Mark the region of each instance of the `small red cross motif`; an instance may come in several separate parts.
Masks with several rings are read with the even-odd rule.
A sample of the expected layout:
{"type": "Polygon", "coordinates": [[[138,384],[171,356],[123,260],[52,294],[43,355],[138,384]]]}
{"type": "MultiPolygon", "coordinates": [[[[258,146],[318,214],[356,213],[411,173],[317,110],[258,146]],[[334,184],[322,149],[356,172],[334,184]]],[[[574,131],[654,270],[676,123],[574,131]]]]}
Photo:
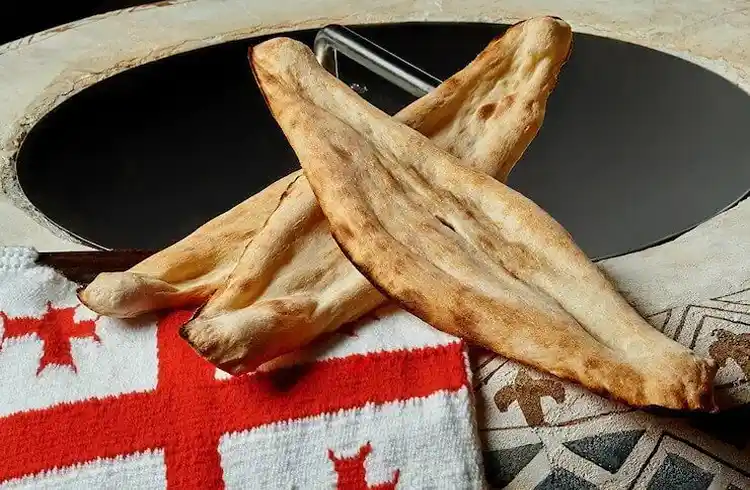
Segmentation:
{"type": "Polygon", "coordinates": [[[337,490],[395,490],[400,476],[400,470],[396,469],[391,481],[369,486],[366,481],[365,461],[372,450],[370,442],[361,447],[356,455],[346,458],[342,458],[336,457],[333,451],[329,449],[328,454],[330,460],[334,463],[334,467],[338,477],[337,486],[337,490]]]}
{"type": "Polygon", "coordinates": [[[10,318],[4,312],[0,312],[0,318],[3,322],[4,330],[0,343],[0,350],[6,339],[22,337],[33,334],[37,335],[43,342],[43,354],[37,372],[37,376],[49,365],[68,366],[76,373],[77,369],[71,354],[70,338],[91,338],[98,343],[100,340],[95,331],[96,324],[95,320],[88,320],[76,322],[74,318],[76,307],[60,308],[54,308],[48,301],[47,310],[41,318],[25,317],[10,318]]]}

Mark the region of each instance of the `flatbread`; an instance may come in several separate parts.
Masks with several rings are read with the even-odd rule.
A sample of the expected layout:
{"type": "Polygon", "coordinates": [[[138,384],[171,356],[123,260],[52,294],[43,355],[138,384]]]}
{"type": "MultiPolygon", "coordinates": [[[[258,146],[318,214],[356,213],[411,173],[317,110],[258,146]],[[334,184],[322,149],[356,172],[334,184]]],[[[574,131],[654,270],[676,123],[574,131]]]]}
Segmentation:
{"type": "Polygon", "coordinates": [[[464,163],[432,142],[428,138],[373,107],[316,64],[310,49],[295,41],[278,37],[255,47],[251,53],[255,76],[272,112],[295,151],[337,242],[354,265],[382,292],[434,327],[467,339],[493,351],[634,406],[659,406],[674,409],[714,409],[712,382],[717,368],[712,360],[699,357],[650,326],[625,300],[556,221],[526,197],[464,163]]]}
{"type": "MultiPolygon", "coordinates": [[[[250,243],[224,288],[215,294],[193,320],[183,327],[182,333],[203,356],[224,370],[236,374],[252,370],[265,362],[303,346],[323,333],[330,332],[383,304],[387,300],[348,261],[330,235],[328,224],[306,179],[300,178],[289,186],[287,196],[250,243]]],[[[470,65],[395,117],[428,135],[437,145],[462,157],[465,165],[504,179],[537,132],[543,118],[547,99],[570,48],[571,28],[560,20],[544,17],[527,21],[508,30],[505,35],[491,43],[470,65]]],[[[297,60],[284,60],[301,68],[299,74],[307,83],[316,84],[317,72],[308,68],[308,53],[297,60]]],[[[337,97],[335,89],[329,96],[337,97]]]]}
{"type": "MultiPolygon", "coordinates": [[[[471,162],[473,167],[504,180],[535,135],[543,119],[546,100],[556,82],[557,75],[570,50],[571,30],[563,21],[542,17],[517,24],[492,43],[469,65],[428,94],[406,107],[394,117],[430,137],[437,145],[471,162]],[[509,66],[524,63],[534,70],[526,74],[510,71],[509,66]],[[491,124],[485,124],[483,116],[491,107],[495,112],[491,124]],[[487,99],[481,112],[476,112],[482,99],[487,99]],[[488,89],[494,89],[494,97],[486,97],[488,89]]],[[[225,286],[251,240],[281,203],[281,197],[302,172],[296,171],[204,225],[185,238],[143,261],[127,271],[101,274],[79,294],[81,301],[94,311],[109,316],[127,318],[162,309],[202,305],[219,289],[225,286]]],[[[309,219],[323,221],[317,205],[313,203],[306,210],[309,219]]]]}
{"type": "MultiPolygon", "coordinates": [[[[268,309],[268,301],[287,310],[315,312],[315,317],[303,315],[309,335],[295,334],[280,352],[303,344],[323,330],[330,330],[382,304],[386,299],[347,261],[329,235],[328,224],[300,170],[284,178],[196,230],[191,235],[124,272],[102,273],[80,293],[81,301],[97,313],[117,317],[133,317],[156,310],[204,304],[218,291],[196,320],[215,321],[254,331],[254,322],[242,316],[258,317],[270,333],[289,319],[268,309]],[[250,247],[252,241],[274,213],[274,218],[250,247]],[[307,304],[307,310],[300,310],[299,304],[307,304]],[[295,247],[287,246],[293,238],[295,247]]],[[[503,181],[537,132],[543,120],[546,102],[570,49],[572,31],[566,23],[546,16],[517,24],[487,46],[472,63],[431,92],[399,112],[395,118],[427,134],[438,145],[465,159],[471,166],[503,181]],[[487,118],[491,108],[493,117],[487,118]]],[[[203,340],[196,334],[193,340],[211,360],[229,369],[224,360],[232,355],[208,352],[211,342],[232,346],[235,338],[216,335],[203,340]]],[[[233,369],[241,373],[275,353],[256,340],[254,353],[246,355],[248,362],[233,369]]]]}

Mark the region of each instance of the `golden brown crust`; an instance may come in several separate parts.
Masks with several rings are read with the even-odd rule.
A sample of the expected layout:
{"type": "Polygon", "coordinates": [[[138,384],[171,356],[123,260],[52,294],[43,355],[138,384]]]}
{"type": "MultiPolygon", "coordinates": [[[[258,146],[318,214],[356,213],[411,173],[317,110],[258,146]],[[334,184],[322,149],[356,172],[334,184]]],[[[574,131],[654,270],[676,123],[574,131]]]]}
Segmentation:
{"type": "MultiPolygon", "coordinates": [[[[474,167],[504,180],[535,134],[543,118],[546,100],[556,81],[558,73],[570,47],[571,28],[563,23],[550,23],[547,17],[519,24],[491,43],[476,60],[430,93],[399,112],[395,117],[408,125],[426,133],[440,146],[471,162],[474,167]],[[514,77],[512,67],[535,57],[539,72],[534,78],[514,77]],[[490,124],[483,124],[487,109],[483,109],[479,120],[475,121],[470,113],[477,105],[473,98],[488,99],[481,107],[496,105],[490,124]]],[[[202,226],[190,235],[125,272],[102,274],[80,292],[82,301],[94,311],[116,317],[132,317],[163,308],[189,306],[206,302],[217,290],[225,285],[250,241],[279,205],[284,192],[301,171],[297,171],[281,179],[259,193],[202,226]]],[[[319,226],[326,227],[325,220],[320,220],[319,226]]]]}
{"type": "MultiPolygon", "coordinates": [[[[183,335],[210,361],[235,374],[250,370],[282,353],[297,349],[317,336],[358,318],[384,302],[385,298],[346,259],[330,235],[329,227],[307,182],[300,180],[249,245],[227,283],[183,330],[183,335]],[[291,318],[281,313],[272,316],[267,305],[285,301],[295,303],[304,302],[309,308],[291,318]],[[271,327],[286,331],[293,323],[295,335],[257,335],[271,327]],[[244,354],[237,346],[245,345],[244,354]]],[[[519,25],[491,43],[476,60],[436,89],[395,116],[397,120],[406,121],[418,131],[428,128],[437,144],[466,159],[466,164],[504,179],[536,133],[543,117],[546,100],[569,50],[571,34],[568,24],[541,17],[519,25]],[[493,114],[489,119],[478,108],[493,105],[493,114]]],[[[295,59],[301,72],[308,69],[309,57],[295,59]]]]}
{"type": "MultiPolygon", "coordinates": [[[[243,372],[283,352],[298,348],[323,331],[329,331],[364,314],[386,300],[346,259],[331,237],[329,227],[306,180],[296,172],[200,228],[196,232],[124,273],[102,274],[82,292],[82,300],[95,311],[114,316],[133,316],[157,309],[207,303],[182,333],[208,359],[230,372],[243,372]],[[274,336],[263,332],[283,332],[274,336]]],[[[435,143],[464,159],[468,165],[504,180],[537,131],[543,118],[547,99],[570,48],[571,30],[566,23],[543,17],[518,24],[490,44],[471,64],[394,117],[421,131],[428,132],[435,143]]]]}
{"type": "Polygon", "coordinates": [[[505,181],[513,167],[536,135],[543,121],[548,97],[556,84],[560,69],[569,56],[572,38],[570,26],[562,20],[550,17],[537,17],[518,23],[490,43],[471,64],[447,80],[427,96],[416,101],[398,118],[401,122],[425,135],[437,146],[462,159],[466,166],[505,181]]]}
{"type": "MultiPolygon", "coordinates": [[[[437,328],[473,341],[496,352],[635,406],[655,405],[675,409],[713,409],[712,384],[716,366],[658,332],[642,319],[574,243],[565,230],[534,203],[496,180],[469,167],[419,133],[374,108],[315,64],[312,54],[304,45],[288,39],[275,39],[257,46],[253,52],[254,73],[271,109],[299,159],[336,240],[362,274],[413,313],[437,328]]],[[[491,111],[480,107],[478,117],[483,118],[491,111]]]]}

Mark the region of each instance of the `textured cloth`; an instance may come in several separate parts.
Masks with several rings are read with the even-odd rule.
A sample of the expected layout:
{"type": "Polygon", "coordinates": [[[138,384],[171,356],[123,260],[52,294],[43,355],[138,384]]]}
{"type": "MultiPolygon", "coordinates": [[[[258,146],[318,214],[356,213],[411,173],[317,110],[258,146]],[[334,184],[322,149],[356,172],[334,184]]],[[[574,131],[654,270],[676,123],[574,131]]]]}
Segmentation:
{"type": "Polygon", "coordinates": [[[525,368],[497,356],[483,354],[477,357],[474,378],[480,429],[485,445],[484,461],[488,482],[495,488],[526,489],[750,489],[750,260],[750,201],[746,201],[667,244],[599,263],[628,299],[664,334],[717,361],[716,395],[723,412],[717,415],[695,415],[655,414],[612,403],[571,384],[525,368]]]}
{"type": "Polygon", "coordinates": [[[158,488],[329,489],[470,489],[483,487],[481,455],[474,418],[465,345],[398,309],[382,310],[270,370],[232,379],[199,358],[176,333],[191,312],[173,312],[160,319],[146,318],[128,322],[97,316],[78,302],[75,285],[52,269],[35,264],[36,252],[22,248],[0,248],[0,489],[158,488]]]}

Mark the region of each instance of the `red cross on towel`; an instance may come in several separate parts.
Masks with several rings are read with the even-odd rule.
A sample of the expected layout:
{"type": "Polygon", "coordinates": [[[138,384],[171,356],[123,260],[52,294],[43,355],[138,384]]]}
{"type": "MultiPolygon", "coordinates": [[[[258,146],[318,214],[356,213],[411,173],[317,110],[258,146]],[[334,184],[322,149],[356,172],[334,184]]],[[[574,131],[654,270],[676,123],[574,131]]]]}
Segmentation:
{"type": "Polygon", "coordinates": [[[378,404],[428,395],[440,390],[455,391],[468,384],[463,365],[463,351],[460,343],[408,351],[380,352],[315,362],[295,371],[300,377],[293,383],[278,381],[283,372],[260,373],[228,379],[215,379],[215,368],[198,357],[177,334],[178,329],[192,314],[184,311],[172,314],[160,322],[157,334],[158,361],[158,381],[155,390],[61,404],[49,408],[22,412],[0,418],[0,438],[5,448],[14,448],[0,456],[0,481],[82,463],[100,458],[109,458],[156,449],[164,450],[168,488],[223,489],[222,471],[218,449],[219,441],[224,434],[246,430],[276,421],[290,420],[359,407],[369,403],[378,404]],[[376,372],[378,376],[364,376],[360,373],[376,372]]]}

